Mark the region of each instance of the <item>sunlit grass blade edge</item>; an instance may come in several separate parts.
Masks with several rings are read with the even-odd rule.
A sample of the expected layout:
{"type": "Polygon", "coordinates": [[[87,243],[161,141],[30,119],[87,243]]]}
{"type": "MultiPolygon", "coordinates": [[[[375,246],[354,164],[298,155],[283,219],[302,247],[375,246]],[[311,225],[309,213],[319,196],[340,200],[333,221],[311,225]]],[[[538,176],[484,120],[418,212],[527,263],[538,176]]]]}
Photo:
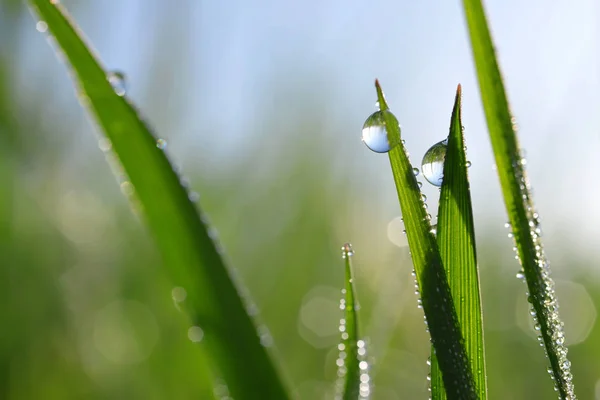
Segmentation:
{"type": "Polygon", "coordinates": [[[558,313],[558,305],[549,269],[540,238],[539,216],[535,210],[525,169],[525,162],[518,143],[515,126],[511,113],[483,6],[480,0],[464,0],[463,4],[485,113],[496,164],[509,219],[518,254],[527,284],[532,311],[549,359],[551,376],[561,399],[574,399],[575,395],[564,336],[563,325],[558,313]]]}
{"type": "Polygon", "coordinates": [[[431,337],[439,362],[443,377],[444,384],[450,399],[472,399],[477,397],[473,376],[468,360],[449,286],[430,221],[431,217],[428,214],[411,165],[400,136],[400,128],[397,120],[389,109],[378,81],[376,81],[377,95],[389,142],[396,144],[388,153],[406,230],[407,237],[421,298],[431,337]]]}
{"type": "MultiPolygon", "coordinates": [[[[471,366],[480,399],[487,399],[487,387],[484,354],[483,324],[472,208],[468,176],[468,164],[462,123],[461,106],[461,88],[459,84],[456,94],[446,146],[437,225],[437,242],[448,279],[471,366]]],[[[446,398],[438,389],[440,388],[436,357],[432,353],[432,396],[433,400],[446,398]]]]}
{"type": "Polygon", "coordinates": [[[285,399],[288,395],[266,350],[262,345],[252,320],[246,311],[244,299],[238,291],[241,287],[231,275],[214,243],[210,238],[200,215],[162,150],[157,147],[157,140],[126,98],[117,95],[107,79],[107,75],[81,38],[77,29],[59,3],[46,0],[30,0],[33,11],[43,22],[70,64],[73,77],[78,85],[79,96],[107,137],[133,187],[143,215],[154,236],[174,285],[186,296],[179,296],[184,309],[189,311],[191,322],[202,329],[203,337],[200,345],[210,361],[212,370],[226,381],[231,395],[238,399],[250,398],[285,399]]]}

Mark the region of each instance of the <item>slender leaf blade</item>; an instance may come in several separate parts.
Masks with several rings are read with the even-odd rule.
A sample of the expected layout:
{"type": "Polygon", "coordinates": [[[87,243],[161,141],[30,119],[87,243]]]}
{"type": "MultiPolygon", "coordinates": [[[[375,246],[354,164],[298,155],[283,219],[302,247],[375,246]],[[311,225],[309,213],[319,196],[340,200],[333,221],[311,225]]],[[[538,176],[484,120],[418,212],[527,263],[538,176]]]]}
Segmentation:
{"type": "Polygon", "coordinates": [[[432,342],[436,352],[448,397],[452,399],[476,399],[477,395],[474,381],[447,279],[430,221],[431,217],[427,213],[413,170],[400,137],[400,129],[397,120],[390,112],[379,83],[375,81],[380,109],[383,113],[389,142],[398,144],[388,152],[406,230],[407,237],[425,314],[427,320],[432,342]]]}
{"type": "MultiPolygon", "coordinates": [[[[479,398],[487,399],[487,387],[484,354],[483,325],[474,229],[464,136],[462,128],[461,103],[461,89],[460,84],[457,89],[447,142],[444,164],[444,178],[442,183],[439,205],[437,229],[437,241],[442,261],[446,270],[451,291],[472,369],[479,398]]],[[[432,396],[433,400],[445,398],[435,355],[432,353],[432,396]]]]}
{"type": "Polygon", "coordinates": [[[354,282],[351,259],[354,254],[352,247],[348,242],[342,248],[342,256],[344,260],[345,272],[345,283],[343,291],[344,297],[340,306],[344,311],[344,317],[340,322],[340,328],[342,339],[340,349],[340,356],[338,360],[338,375],[340,378],[341,399],[348,400],[366,399],[369,394],[369,386],[368,381],[361,385],[361,375],[367,373],[366,368],[361,368],[361,363],[364,359],[365,349],[365,342],[360,339],[358,312],[359,309],[354,282]]]}
{"type": "Polygon", "coordinates": [[[561,399],[575,399],[575,395],[570,368],[571,363],[567,358],[567,349],[564,345],[564,337],[563,324],[558,313],[558,304],[554,289],[554,283],[550,276],[550,269],[546,260],[540,237],[539,216],[535,210],[525,169],[525,161],[522,155],[518,141],[514,122],[511,113],[483,6],[480,0],[464,0],[463,3],[484,110],[504,199],[518,254],[527,284],[529,295],[546,353],[550,362],[551,376],[561,399]]]}
{"type": "Polygon", "coordinates": [[[240,294],[240,288],[209,235],[200,213],[191,201],[163,151],[157,147],[157,140],[126,98],[116,94],[107,79],[107,75],[82,39],[76,27],[58,1],[42,0],[29,0],[33,10],[47,26],[72,68],[73,77],[78,84],[84,103],[112,143],[112,147],[134,187],[146,221],[151,230],[175,285],[185,290],[185,304],[182,308],[188,310],[192,323],[200,326],[204,333],[201,345],[212,365],[213,371],[225,379],[231,395],[238,399],[287,399],[288,395],[266,350],[262,345],[252,320],[246,311],[244,299],[240,294]]]}

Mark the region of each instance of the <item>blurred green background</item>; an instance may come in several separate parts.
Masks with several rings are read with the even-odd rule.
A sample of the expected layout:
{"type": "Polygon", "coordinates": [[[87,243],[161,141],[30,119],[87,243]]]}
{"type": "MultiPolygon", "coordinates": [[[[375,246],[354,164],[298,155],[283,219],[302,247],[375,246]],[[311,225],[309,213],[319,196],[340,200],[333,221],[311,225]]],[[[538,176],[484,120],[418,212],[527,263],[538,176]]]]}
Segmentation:
{"type": "MultiPolygon", "coordinates": [[[[427,397],[428,338],[414,291],[409,255],[387,158],[368,151],[359,140],[363,121],[375,108],[374,77],[380,78],[416,165],[428,147],[446,135],[456,83],[462,82],[482,285],[490,399],[555,398],[544,357],[529,318],[524,285],[514,276],[518,269],[504,225],[506,219],[486,133],[459,2],[410,3],[404,2],[347,3],[340,0],[291,2],[269,0],[217,2],[95,1],[64,1],[108,68],[127,74],[128,94],[168,144],[167,151],[198,194],[234,267],[238,270],[274,338],[276,354],[295,393],[302,399],[332,399],[343,271],[339,248],[346,241],[353,242],[363,330],[368,340],[375,400],[418,399],[427,397]]],[[[0,340],[0,399],[188,399],[208,396],[199,350],[188,340],[186,319],[173,306],[171,287],[151,239],[130,208],[99,147],[99,135],[78,103],[69,76],[20,0],[1,0],[0,5],[0,340]]],[[[577,392],[582,399],[600,399],[600,336],[596,315],[600,305],[598,185],[594,182],[599,138],[598,27],[593,1],[522,3],[514,0],[487,2],[514,112],[518,116],[534,193],[544,224],[546,249],[554,271],[577,392]]],[[[430,208],[435,215],[437,189],[426,187],[430,208]]]]}

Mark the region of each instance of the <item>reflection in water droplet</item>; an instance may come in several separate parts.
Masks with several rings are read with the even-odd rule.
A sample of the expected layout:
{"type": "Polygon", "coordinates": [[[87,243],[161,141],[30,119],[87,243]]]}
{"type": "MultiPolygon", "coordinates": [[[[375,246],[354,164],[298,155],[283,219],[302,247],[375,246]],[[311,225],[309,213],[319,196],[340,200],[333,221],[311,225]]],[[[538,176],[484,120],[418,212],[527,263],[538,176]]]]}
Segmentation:
{"type": "Polygon", "coordinates": [[[441,186],[443,179],[443,171],[447,145],[447,140],[444,140],[433,145],[425,154],[422,161],[422,168],[421,168],[423,175],[428,182],[435,186],[441,186]]]}
{"type": "Polygon", "coordinates": [[[204,334],[203,330],[198,326],[193,326],[188,329],[188,336],[189,340],[196,343],[196,342],[200,342],[203,338],[204,334]]]}
{"type": "Polygon", "coordinates": [[[127,87],[125,75],[123,72],[117,71],[108,72],[107,79],[112,86],[115,93],[119,96],[124,96],[126,93],[127,87]]]}
{"type": "Polygon", "coordinates": [[[387,110],[383,111],[377,111],[367,118],[363,126],[362,135],[362,140],[369,149],[378,153],[386,153],[398,144],[398,140],[390,141],[390,140],[386,126],[384,115],[390,117],[394,124],[399,126],[396,118],[390,111],[387,110]]]}
{"type": "Polygon", "coordinates": [[[157,138],[156,144],[157,148],[158,148],[162,150],[166,148],[167,146],[167,141],[161,138],[159,138],[158,140],[157,138]]]}

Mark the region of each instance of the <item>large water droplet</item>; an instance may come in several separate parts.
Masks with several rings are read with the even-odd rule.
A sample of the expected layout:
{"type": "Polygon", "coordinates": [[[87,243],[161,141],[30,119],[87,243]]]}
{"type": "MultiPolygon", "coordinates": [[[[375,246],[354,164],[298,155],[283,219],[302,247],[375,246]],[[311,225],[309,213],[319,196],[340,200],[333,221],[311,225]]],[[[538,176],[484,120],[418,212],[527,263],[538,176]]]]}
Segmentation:
{"type": "Polygon", "coordinates": [[[433,145],[425,154],[422,161],[422,166],[421,170],[423,175],[428,182],[435,186],[441,186],[443,179],[443,173],[447,144],[447,140],[444,140],[433,145]]]}
{"type": "Polygon", "coordinates": [[[387,110],[383,111],[377,111],[367,118],[363,126],[362,135],[362,140],[369,149],[378,153],[386,153],[398,144],[399,138],[395,140],[390,140],[390,139],[386,125],[384,116],[388,116],[392,120],[394,124],[399,124],[396,118],[390,111],[387,110]]]}
{"type": "Polygon", "coordinates": [[[115,92],[119,96],[124,96],[126,93],[127,87],[125,75],[122,71],[112,71],[107,74],[107,79],[112,86],[115,92]]]}

